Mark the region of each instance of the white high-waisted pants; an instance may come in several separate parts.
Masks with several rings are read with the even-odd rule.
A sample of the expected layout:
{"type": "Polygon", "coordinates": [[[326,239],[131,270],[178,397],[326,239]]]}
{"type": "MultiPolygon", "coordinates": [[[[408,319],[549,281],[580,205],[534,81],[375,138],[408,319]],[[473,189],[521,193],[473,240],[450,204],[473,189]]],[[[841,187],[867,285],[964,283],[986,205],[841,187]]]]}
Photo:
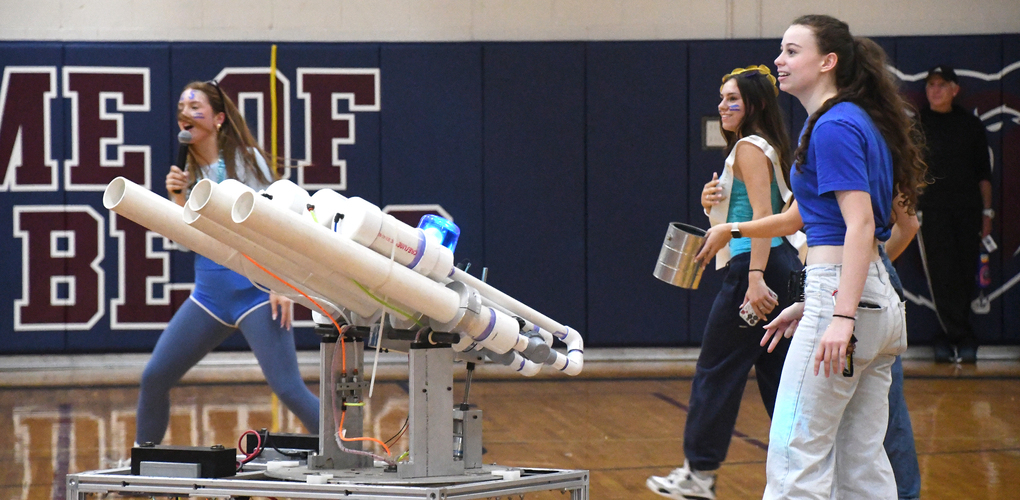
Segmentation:
{"type": "Polygon", "coordinates": [[[771,428],[767,462],[767,483],[764,499],[895,499],[897,495],[895,480],[883,444],[888,418],[888,393],[891,381],[891,368],[896,356],[906,350],[905,310],[890,283],[888,274],[880,261],[871,263],[855,321],[856,350],[853,356],[855,373],[851,378],[835,372],[826,378],[822,370],[814,376],[814,360],[818,343],[832,319],[834,308],[833,293],[838,288],[841,265],[814,265],[806,267],[805,310],[791,343],[782,374],[771,428]]]}

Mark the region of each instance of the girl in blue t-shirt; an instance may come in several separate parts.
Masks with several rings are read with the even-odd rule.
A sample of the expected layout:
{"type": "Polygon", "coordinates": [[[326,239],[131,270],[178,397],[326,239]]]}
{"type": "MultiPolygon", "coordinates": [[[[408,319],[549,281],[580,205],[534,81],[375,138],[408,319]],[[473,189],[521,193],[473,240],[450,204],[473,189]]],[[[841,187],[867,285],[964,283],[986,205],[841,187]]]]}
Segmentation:
{"type": "MultiPolygon", "coordinates": [[[[169,391],[189,369],[236,331],[240,330],[254,353],[271,388],[311,432],[317,432],[319,424],[319,400],[305,385],[299,371],[291,322],[292,302],[288,297],[263,291],[246,278],[200,255],[195,255],[195,286],[189,299],[181,305],[160,337],[142,375],[137,413],[136,443],[160,443],[168,426],[170,408],[169,391]]],[[[183,207],[193,184],[203,177],[215,180],[236,179],[254,189],[263,189],[272,182],[274,175],[265,162],[265,154],[258,146],[238,109],[215,81],[190,83],[184,88],[178,104],[178,126],[192,134],[186,165],[172,166],[165,182],[170,199],[183,207]]]]}
{"type": "MultiPolygon", "coordinates": [[[[891,367],[897,354],[906,349],[905,314],[879,256],[878,243],[889,238],[895,213],[913,214],[924,173],[915,127],[905,112],[908,108],[886,68],[884,51],[869,39],[852,37],[846,24],[832,17],[812,15],[798,18],[785,33],[776,63],[781,88],[799,99],[809,113],[797,151],[791,182],[799,210],[778,217],[779,221],[755,221],[728,228],[736,235],[762,236],[764,226],[782,234],[803,227],[808,237],[805,300],[786,309],[768,325],[762,344],[794,332],[778,393],[770,437],[765,498],[896,498],[897,490],[887,455],[881,450],[887,422],[891,367]],[[902,197],[894,211],[893,195],[896,191],[902,197]]],[[[715,251],[721,238],[711,229],[703,258],[715,251]]]]}
{"type": "MultiPolygon", "coordinates": [[[[786,285],[791,272],[802,268],[797,252],[784,238],[735,239],[726,252],[717,257],[718,268],[724,269],[723,283],[709,314],[693,381],[683,443],[685,463],[666,476],[650,476],[646,482],[647,487],[658,494],[671,498],[714,498],[715,472],[726,457],[749,371],[754,367],[761,398],[771,418],[788,342],[782,342],[772,355],[759,344],[766,318],[777,306],[783,308],[793,303],[786,285]],[[740,314],[743,307],[763,321],[745,321],[740,314]]],[[[737,69],[723,77],[718,110],[728,153],[721,178],[717,174],[704,186],[701,202],[713,225],[758,219],[781,211],[791,195],[788,185],[790,166],[789,141],[777,98],[775,79],[765,65],[737,69]]]]}

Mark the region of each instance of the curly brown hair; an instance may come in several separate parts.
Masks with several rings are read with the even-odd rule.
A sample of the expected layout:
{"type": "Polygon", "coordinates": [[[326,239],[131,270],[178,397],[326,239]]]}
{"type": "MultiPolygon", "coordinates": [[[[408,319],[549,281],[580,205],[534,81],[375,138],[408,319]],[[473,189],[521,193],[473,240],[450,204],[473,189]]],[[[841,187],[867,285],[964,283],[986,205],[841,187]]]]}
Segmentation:
{"type": "Polygon", "coordinates": [[[805,163],[812,130],[819,117],[839,102],[852,102],[867,112],[886,141],[893,158],[894,191],[903,194],[903,204],[910,215],[915,212],[919,195],[927,183],[925,179],[927,168],[922,156],[924,137],[916,122],[907,114],[915,109],[900,93],[895,78],[886,66],[887,57],[883,49],[869,38],[852,36],[846,23],[827,15],[806,15],[796,19],[792,24],[805,26],[813,30],[820,54],[834,53],[837,57],[835,72],[836,95],[825,102],[809,119],[793,157],[798,164],[805,163]]]}

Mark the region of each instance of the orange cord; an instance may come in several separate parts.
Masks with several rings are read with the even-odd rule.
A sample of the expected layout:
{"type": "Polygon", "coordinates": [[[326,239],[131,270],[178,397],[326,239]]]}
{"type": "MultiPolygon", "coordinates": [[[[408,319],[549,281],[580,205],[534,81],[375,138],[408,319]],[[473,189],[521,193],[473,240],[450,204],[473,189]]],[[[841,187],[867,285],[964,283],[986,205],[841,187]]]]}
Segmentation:
{"type": "MultiPolygon", "coordinates": [[[[261,265],[249,256],[245,254],[241,253],[245,258],[264,272],[268,274],[282,283],[300,294],[317,307],[327,317],[328,317],[337,329],[338,333],[342,331],[340,326],[324,308],[316,301],[302,291],[291,284],[273,273],[261,265]]],[[[340,338],[342,353],[342,371],[346,374],[346,352],[345,345],[340,338]]]]}
{"type": "Polygon", "coordinates": [[[343,434],[342,430],[346,412],[345,409],[341,411],[340,428],[341,430],[338,435],[342,441],[369,441],[374,442],[380,445],[386,452],[387,456],[391,456],[391,452],[388,446],[383,442],[377,439],[370,437],[346,438],[343,434]]]}
{"type": "MultiPolygon", "coordinates": [[[[242,254],[246,259],[263,271],[300,294],[321,310],[324,315],[329,318],[336,328],[338,332],[342,332],[341,328],[328,312],[316,301],[302,291],[283,279],[273,273],[261,265],[249,256],[242,254]]],[[[386,444],[379,440],[371,437],[349,438],[344,437],[343,426],[346,409],[342,409],[340,423],[338,430],[338,435],[342,441],[369,441],[377,443],[386,451],[387,456],[391,455],[390,449],[386,444]]],[[[345,344],[341,338],[337,341],[341,343],[342,357],[342,367],[343,373],[346,373],[346,353],[345,344]]]]}

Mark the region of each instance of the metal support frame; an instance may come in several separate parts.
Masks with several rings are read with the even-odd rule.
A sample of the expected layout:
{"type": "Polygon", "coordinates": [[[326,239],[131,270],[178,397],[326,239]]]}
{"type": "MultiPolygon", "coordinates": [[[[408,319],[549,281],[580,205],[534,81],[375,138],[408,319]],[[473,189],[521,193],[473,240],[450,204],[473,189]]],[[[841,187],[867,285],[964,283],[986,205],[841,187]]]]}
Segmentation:
{"type": "MultiPolygon", "coordinates": [[[[255,497],[367,500],[470,500],[517,496],[543,491],[570,492],[570,500],[588,500],[589,473],[585,470],[563,470],[482,465],[482,410],[470,409],[466,400],[455,408],[453,401],[453,364],[455,354],[448,344],[409,343],[409,458],[394,470],[371,466],[370,457],[343,453],[334,440],[332,396],[346,397],[348,402],[360,402],[366,385],[363,379],[363,341],[326,332],[321,345],[320,392],[322,404],[320,408],[319,453],[309,457],[307,466],[289,467],[268,471],[268,464],[246,464],[248,470],[233,477],[216,479],[139,476],[130,475],[130,469],[116,469],[69,474],[66,478],[67,500],[85,500],[89,494],[119,494],[174,497],[187,496],[216,498],[255,497]],[[332,387],[331,367],[337,341],[346,342],[347,376],[337,378],[336,388],[332,387]]],[[[344,426],[348,436],[362,436],[364,411],[361,406],[348,406],[344,426]]],[[[349,447],[361,450],[360,442],[354,440],[349,447]]]]}
{"type": "Polygon", "coordinates": [[[409,410],[411,414],[409,425],[409,460],[398,464],[399,478],[411,478],[458,475],[464,473],[463,461],[455,461],[453,454],[453,379],[452,374],[453,352],[448,346],[437,348],[412,345],[409,351],[409,410]]]}
{"type": "MultiPolygon", "coordinates": [[[[318,455],[309,458],[309,469],[342,469],[368,467],[372,465],[371,457],[346,453],[340,451],[334,436],[337,431],[335,426],[334,407],[328,402],[347,397],[349,402],[359,402],[367,385],[363,378],[363,342],[359,339],[353,339],[345,336],[323,335],[320,347],[320,399],[319,450],[318,455]],[[346,362],[348,373],[336,373],[337,387],[332,387],[332,365],[337,346],[336,342],[345,342],[346,362]]],[[[350,406],[346,408],[345,427],[348,436],[363,436],[363,406],[350,406]]],[[[346,442],[345,447],[358,450],[363,450],[361,441],[346,442]]],[[[331,332],[336,332],[336,328],[331,328],[331,332]]]]}
{"type": "Polygon", "coordinates": [[[409,484],[374,484],[342,483],[312,484],[293,481],[273,481],[261,472],[244,473],[232,478],[211,479],[189,478],[162,478],[130,475],[128,468],[67,475],[67,500],[85,500],[89,494],[117,494],[172,497],[228,498],[239,497],[264,497],[285,498],[365,500],[475,500],[524,495],[544,491],[561,491],[570,494],[570,500],[588,500],[589,472],[582,470],[519,469],[522,474],[520,479],[503,479],[490,475],[488,480],[467,483],[419,485],[409,484]]]}

